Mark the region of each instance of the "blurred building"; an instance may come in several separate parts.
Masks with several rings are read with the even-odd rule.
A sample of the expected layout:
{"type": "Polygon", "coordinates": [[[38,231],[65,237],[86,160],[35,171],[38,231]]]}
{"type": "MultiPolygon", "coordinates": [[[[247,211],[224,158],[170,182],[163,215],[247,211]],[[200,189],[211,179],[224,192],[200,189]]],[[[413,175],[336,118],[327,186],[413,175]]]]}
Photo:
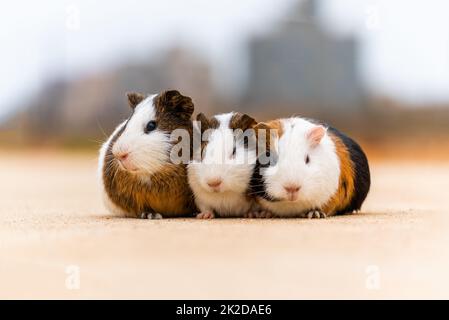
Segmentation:
{"type": "Polygon", "coordinates": [[[175,48],[164,52],[158,57],[137,63],[123,65],[117,68],[85,76],[78,79],[68,80],[59,80],[45,86],[43,90],[36,96],[12,119],[4,126],[16,129],[24,141],[38,142],[44,140],[49,142],[62,140],[81,141],[87,137],[96,138],[104,134],[109,134],[114,127],[129,116],[130,112],[126,98],[126,91],[136,91],[148,94],[176,88],[184,94],[192,97],[197,107],[206,107],[212,104],[212,100],[214,96],[209,67],[200,56],[190,51],[179,48],[175,48]]]}
{"type": "Polygon", "coordinates": [[[294,108],[299,106],[303,108],[311,107],[329,111],[353,110],[360,107],[364,96],[357,73],[357,43],[354,38],[338,39],[324,30],[317,21],[317,13],[318,1],[302,1],[291,13],[279,27],[269,34],[252,40],[249,45],[249,72],[247,89],[245,100],[250,104],[260,106],[274,105],[294,108]]]}

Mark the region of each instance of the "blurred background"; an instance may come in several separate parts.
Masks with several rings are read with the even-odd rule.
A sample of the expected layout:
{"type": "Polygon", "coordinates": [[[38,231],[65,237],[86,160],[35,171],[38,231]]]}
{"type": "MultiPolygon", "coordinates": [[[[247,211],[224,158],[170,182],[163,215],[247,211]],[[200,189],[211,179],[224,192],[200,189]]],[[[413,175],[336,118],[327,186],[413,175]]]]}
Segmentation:
{"type": "Polygon", "coordinates": [[[246,0],[242,1],[208,0],[125,1],[113,3],[109,1],[65,1],[47,0],[37,3],[19,0],[8,5],[0,22],[0,38],[3,44],[0,57],[0,146],[7,148],[54,147],[94,149],[129,112],[125,98],[126,91],[140,91],[149,94],[173,87],[194,98],[196,110],[208,114],[236,110],[249,113],[260,121],[272,118],[299,115],[322,119],[359,139],[372,156],[446,157],[449,144],[449,20],[446,15],[449,10],[449,2],[442,0],[417,1],[357,0],[246,0]]]}
{"type": "Polygon", "coordinates": [[[51,0],[33,1],[17,0],[2,4],[0,23],[0,260],[0,298],[124,298],[229,299],[368,298],[449,298],[449,249],[449,205],[447,201],[449,177],[449,0],[408,1],[404,0],[129,0],[125,1],[51,0]],[[96,175],[98,146],[130,112],[125,92],[138,91],[149,94],[173,88],[194,98],[196,112],[211,114],[235,110],[249,113],[259,121],[294,115],[319,118],[356,138],[369,156],[372,187],[360,214],[310,222],[303,219],[225,219],[210,221],[187,219],[142,220],[114,218],[103,205],[96,175]],[[372,269],[380,282],[371,286],[372,269]]]}

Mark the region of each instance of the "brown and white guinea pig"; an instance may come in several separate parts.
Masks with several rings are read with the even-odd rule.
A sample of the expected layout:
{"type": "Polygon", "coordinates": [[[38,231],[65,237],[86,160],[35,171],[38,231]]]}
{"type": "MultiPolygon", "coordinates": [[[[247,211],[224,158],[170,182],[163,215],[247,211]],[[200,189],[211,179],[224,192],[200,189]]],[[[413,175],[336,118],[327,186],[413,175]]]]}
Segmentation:
{"type": "Polygon", "coordinates": [[[353,140],[332,127],[327,127],[312,120],[308,120],[298,117],[294,117],[258,124],[255,130],[271,129],[273,134],[269,141],[271,147],[270,152],[275,153],[270,155],[272,162],[267,164],[258,163],[252,182],[252,192],[258,195],[256,200],[263,210],[275,216],[282,217],[296,217],[323,218],[327,216],[349,213],[360,210],[370,188],[370,175],[368,161],[366,156],[359,145],[353,140]]]}
{"type": "Polygon", "coordinates": [[[188,167],[188,180],[195,197],[196,204],[200,211],[197,217],[207,219],[217,217],[243,217],[251,210],[254,201],[248,194],[250,182],[256,162],[255,137],[254,130],[247,130],[252,128],[258,123],[248,115],[235,112],[223,114],[217,115],[209,119],[201,113],[197,117],[197,124],[201,125],[202,138],[201,149],[201,158],[191,162],[188,167]],[[255,143],[248,143],[252,138],[255,143]]]}
{"type": "Polygon", "coordinates": [[[163,217],[175,217],[192,215],[196,210],[187,179],[186,164],[175,164],[170,161],[170,152],[175,142],[171,138],[172,131],[176,129],[184,129],[192,134],[192,123],[191,118],[194,108],[191,98],[181,95],[177,90],[170,90],[158,94],[147,96],[137,93],[128,93],[128,101],[132,111],[131,116],[117,127],[111,136],[103,145],[100,151],[99,162],[99,172],[107,206],[112,212],[131,217],[138,217],[152,219],[159,219],[163,217]]]}

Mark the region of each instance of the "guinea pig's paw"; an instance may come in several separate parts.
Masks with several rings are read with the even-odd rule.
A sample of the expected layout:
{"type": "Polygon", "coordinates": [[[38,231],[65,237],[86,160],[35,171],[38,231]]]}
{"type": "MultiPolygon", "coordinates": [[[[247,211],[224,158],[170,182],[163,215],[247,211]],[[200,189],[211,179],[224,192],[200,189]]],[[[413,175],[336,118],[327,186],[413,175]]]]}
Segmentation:
{"type": "Polygon", "coordinates": [[[215,217],[214,213],[210,211],[205,211],[207,212],[202,212],[197,214],[196,218],[201,219],[211,219],[215,218],[215,217]]]}
{"type": "Polygon", "coordinates": [[[147,219],[148,213],[144,213],[146,212],[142,213],[141,214],[140,218],[143,219],[147,219]]]}
{"type": "Polygon", "coordinates": [[[256,213],[258,212],[254,212],[250,211],[252,212],[248,212],[243,215],[244,218],[254,218],[256,213]]]}
{"type": "Polygon", "coordinates": [[[275,217],[272,212],[264,210],[260,211],[259,210],[259,214],[257,218],[266,218],[268,219],[273,218],[275,217]]]}
{"type": "Polygon", "coordinates": [[[261,211],[250,211],[246,213],[242,216],[245,218],[261,218],[261,211]]]}
{"type": "Polygon", "coordinates": [[[251,211],[245,214],[244,217],[247,218],[272,218],[275,216],[269,211],[262,210],[260,211],[251,211]]]}
{"type": "Polygon", "coordinates": [[[319,210],[315,209],[310,211],[306,215],[308,219],[323,219],[327,217],[325,213],[319,210]]]}
{"type": "Polygon", "coordinates": [[[142,213],[141,216],[142,219],[157,220],[163,219],[163,216],[159,213],[142,213]]]}

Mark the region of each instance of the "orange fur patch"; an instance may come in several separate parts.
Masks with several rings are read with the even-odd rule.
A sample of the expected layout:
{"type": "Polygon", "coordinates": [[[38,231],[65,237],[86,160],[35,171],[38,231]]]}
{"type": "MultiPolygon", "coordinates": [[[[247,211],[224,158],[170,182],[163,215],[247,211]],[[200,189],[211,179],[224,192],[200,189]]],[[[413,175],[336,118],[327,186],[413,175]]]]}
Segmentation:
{"type": "Polygon", "coordinates": [[[349,151],[339,137],[336,136],[328,132],[335,145],[337,154],[340,162],[340,174],[339,185],[337,190],[333,197],[328,201],[322,209],[328,216],[335,215],[339,211],[347,207],[350,203],[352,199],[354,192],[354,165],[350,157],[349,151]]]}
{"type": "Polygon", "coordinates": [[[277,134],[279,138],[283,135],[284,130],[283,129],[283,125],[281,120],[279,119],[275,119],[277,120],[274,120],[267,122],[268,127],[272,129],[275,129],[277,134]]]}
{"type": "Polygon", "coordinates": [[[254,127],[256,131],[256,135],[259,140],[260,132],[264,132],[265,141],[265,146],[262,146],[264,149],[259,149],[259,143],[257,144],[258,148],[257,153],[261,153],[272,148],[272,139],[278,140],[282,136],[284,131],[282,122],[279,118],[268,122],[260,122],[254,127]],[[273,131],[274,129],[274,135],[273,131]],[[266,130],[264,131],[261,130],[266,130]]]}

